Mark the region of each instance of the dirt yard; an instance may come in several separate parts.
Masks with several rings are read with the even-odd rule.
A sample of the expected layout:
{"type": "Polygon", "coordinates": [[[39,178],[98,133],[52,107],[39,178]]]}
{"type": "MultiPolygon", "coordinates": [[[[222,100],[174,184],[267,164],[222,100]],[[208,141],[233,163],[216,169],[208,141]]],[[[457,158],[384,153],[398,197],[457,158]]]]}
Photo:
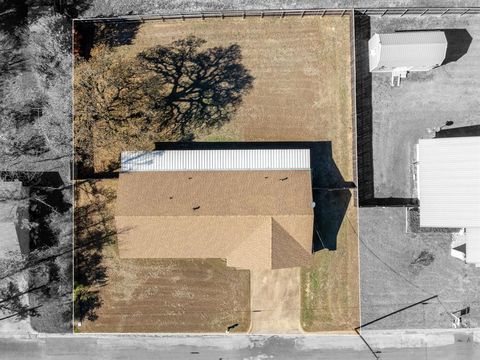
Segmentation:
{"type": "MultiPolygon", "coordinates": [[[[90,281],[92,291],[97,293],[100,305],[93,309],[94,320],[85,320],[77,330],[84,332],[224,332],[229,325],[240,323],[235,331],[241,332],[249,330],[250,324],[249,272],[235,270],[226,266],[222,260],[137,260],[119,259],[115,242],[115,228],[112,210],[115,206],[116,180],[104,180],[93,182],[85,182],[77,186],[76,225],[84,227],[86,221],[89,225],[90,239],[103,239],[93,245],[97,252],[87,254],[89,260],[84,264],[82,255],[77,248],[75,280],[92,279],[79,271],[95,274],[95,281],[90,281]]],[[[77,239],[75,244],[83,244],[81,239],[77,239]]]]}

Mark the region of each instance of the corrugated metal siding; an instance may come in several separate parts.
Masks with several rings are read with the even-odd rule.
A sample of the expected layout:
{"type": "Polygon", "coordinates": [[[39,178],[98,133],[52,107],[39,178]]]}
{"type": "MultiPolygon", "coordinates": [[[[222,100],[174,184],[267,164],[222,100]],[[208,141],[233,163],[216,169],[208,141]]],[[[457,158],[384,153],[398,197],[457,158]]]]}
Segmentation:
{"type": "Polygon", "coordinates": [[[470,227],[466,229],[466,262],[469,263],[480,264],[480,227],[470,227]]]}
{"type": "Polygon", "coordinates": [[[249,150],[174,150],[143,152],[123,152],[121,156],[121,168],[123,172],[138,171],[169,171],[196,170],[200,171],[217,170],[223,170],[227,171],[236,170],[306,170],[310,169],[310,149],[257,149],[249,150]]]}
{"type": "Polygon", "coordinates": [[[380,45],[379,34],[374,34],[370,40],[368,41],[369,55],[369,70],[372,71],[377,68],[380,61],[380,49],[381,51],[380,45]]]}
{"type": "Polygon", "coordinates": [[[418,178],[420,209],[420,225],[426,227],[480,227],[480,137],[465,137],[461,138],[449,138],[420,140],[418,147],[418,178]]]}
{"type": "Polygon", "coordinates": [[[416,71],[427,70],[442,63],[445,58],[447,46],[447,41],[444,32],[440,31],[427,32],[421,31],[416,32],[402,32],[387,34],[379,34],[380,44],[376,50],[377,58],[372,58],[376,63],[371,65],[371,69],[379,70],[383,67],[388,69],[405,67],[410,68],[410,71],[416,71]]]}

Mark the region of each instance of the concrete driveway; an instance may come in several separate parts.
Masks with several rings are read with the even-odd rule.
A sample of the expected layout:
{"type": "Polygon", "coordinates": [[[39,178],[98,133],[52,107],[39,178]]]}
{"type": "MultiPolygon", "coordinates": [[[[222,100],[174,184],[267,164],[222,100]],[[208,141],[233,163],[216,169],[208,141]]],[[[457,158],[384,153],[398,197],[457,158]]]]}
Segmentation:
{"type": "Polygon", "coordinates": [[[288,269],[251,271],[251,324],[250,333],[256,334],[277,333],[298,333],[302,332],[300,325],[300,268],[286,268],[288,269]]]}

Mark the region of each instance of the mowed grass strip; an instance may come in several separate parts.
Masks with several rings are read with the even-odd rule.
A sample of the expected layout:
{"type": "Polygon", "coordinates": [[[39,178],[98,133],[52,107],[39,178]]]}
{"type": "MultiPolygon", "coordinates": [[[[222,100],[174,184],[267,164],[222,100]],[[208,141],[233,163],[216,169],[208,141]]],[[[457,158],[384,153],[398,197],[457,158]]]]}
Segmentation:
{"type": "MultiPolygon", "coordinates": [[[[219,259],[196,260],[192,259],[160,259],[156,260],[144,259],[119,259],[116,244],[116,232],[114,219],[115,199],[117,180],[101,180],[82,183],[76,186],[77,196],[77,209],[89,205],[88,220],[92,225],[88,231],[100,238],[109,237],[111,241],[103,245],[99,254],[101,261],[88,271],[100,273],[105,270],[104,280],[91,286],[91,291],[97,291],[101,304],[94,312],[97,319],[90,320],[86,319],[78,330],[82,332],[224,332],[229,325],[240,323],[234,331],[243,332],[250,328],[249,272],[226,267],[225,262],[219,259]],[[95,209],[102,209],[101,217],[95,209]]],[[[76,216],[76,222],[81,220],[76,216]]]]}
{"type": "Polygon", "coordinates": [[[301,277],[302,285],[302,309],[301,318],[302,326],[305,331],[317,332],[322,331],[351,331],[359,325],[360,319],[359,294],[359,275],[357,221],[357,210],[350,199],[349,207],[341,225],[337,237],[337,249],[333,251],[324,250],[317,252],[314,256],[314,265],[310,268],[302,269],[301,277]]]}

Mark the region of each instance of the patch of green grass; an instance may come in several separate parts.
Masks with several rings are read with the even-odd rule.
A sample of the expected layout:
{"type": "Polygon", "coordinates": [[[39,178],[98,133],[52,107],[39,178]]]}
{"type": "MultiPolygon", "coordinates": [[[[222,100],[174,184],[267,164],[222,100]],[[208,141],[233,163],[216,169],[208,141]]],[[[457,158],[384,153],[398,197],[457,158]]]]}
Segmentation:
{"type": "Polygon", "coordinates": [[[213,133],[213,134],[207,136],[203,138],[201,138],[201,141],[210,142],[228,142],[236,141],[240,140],[236,138],[236,137],[228,135],[220,134],[213,133]]]}

